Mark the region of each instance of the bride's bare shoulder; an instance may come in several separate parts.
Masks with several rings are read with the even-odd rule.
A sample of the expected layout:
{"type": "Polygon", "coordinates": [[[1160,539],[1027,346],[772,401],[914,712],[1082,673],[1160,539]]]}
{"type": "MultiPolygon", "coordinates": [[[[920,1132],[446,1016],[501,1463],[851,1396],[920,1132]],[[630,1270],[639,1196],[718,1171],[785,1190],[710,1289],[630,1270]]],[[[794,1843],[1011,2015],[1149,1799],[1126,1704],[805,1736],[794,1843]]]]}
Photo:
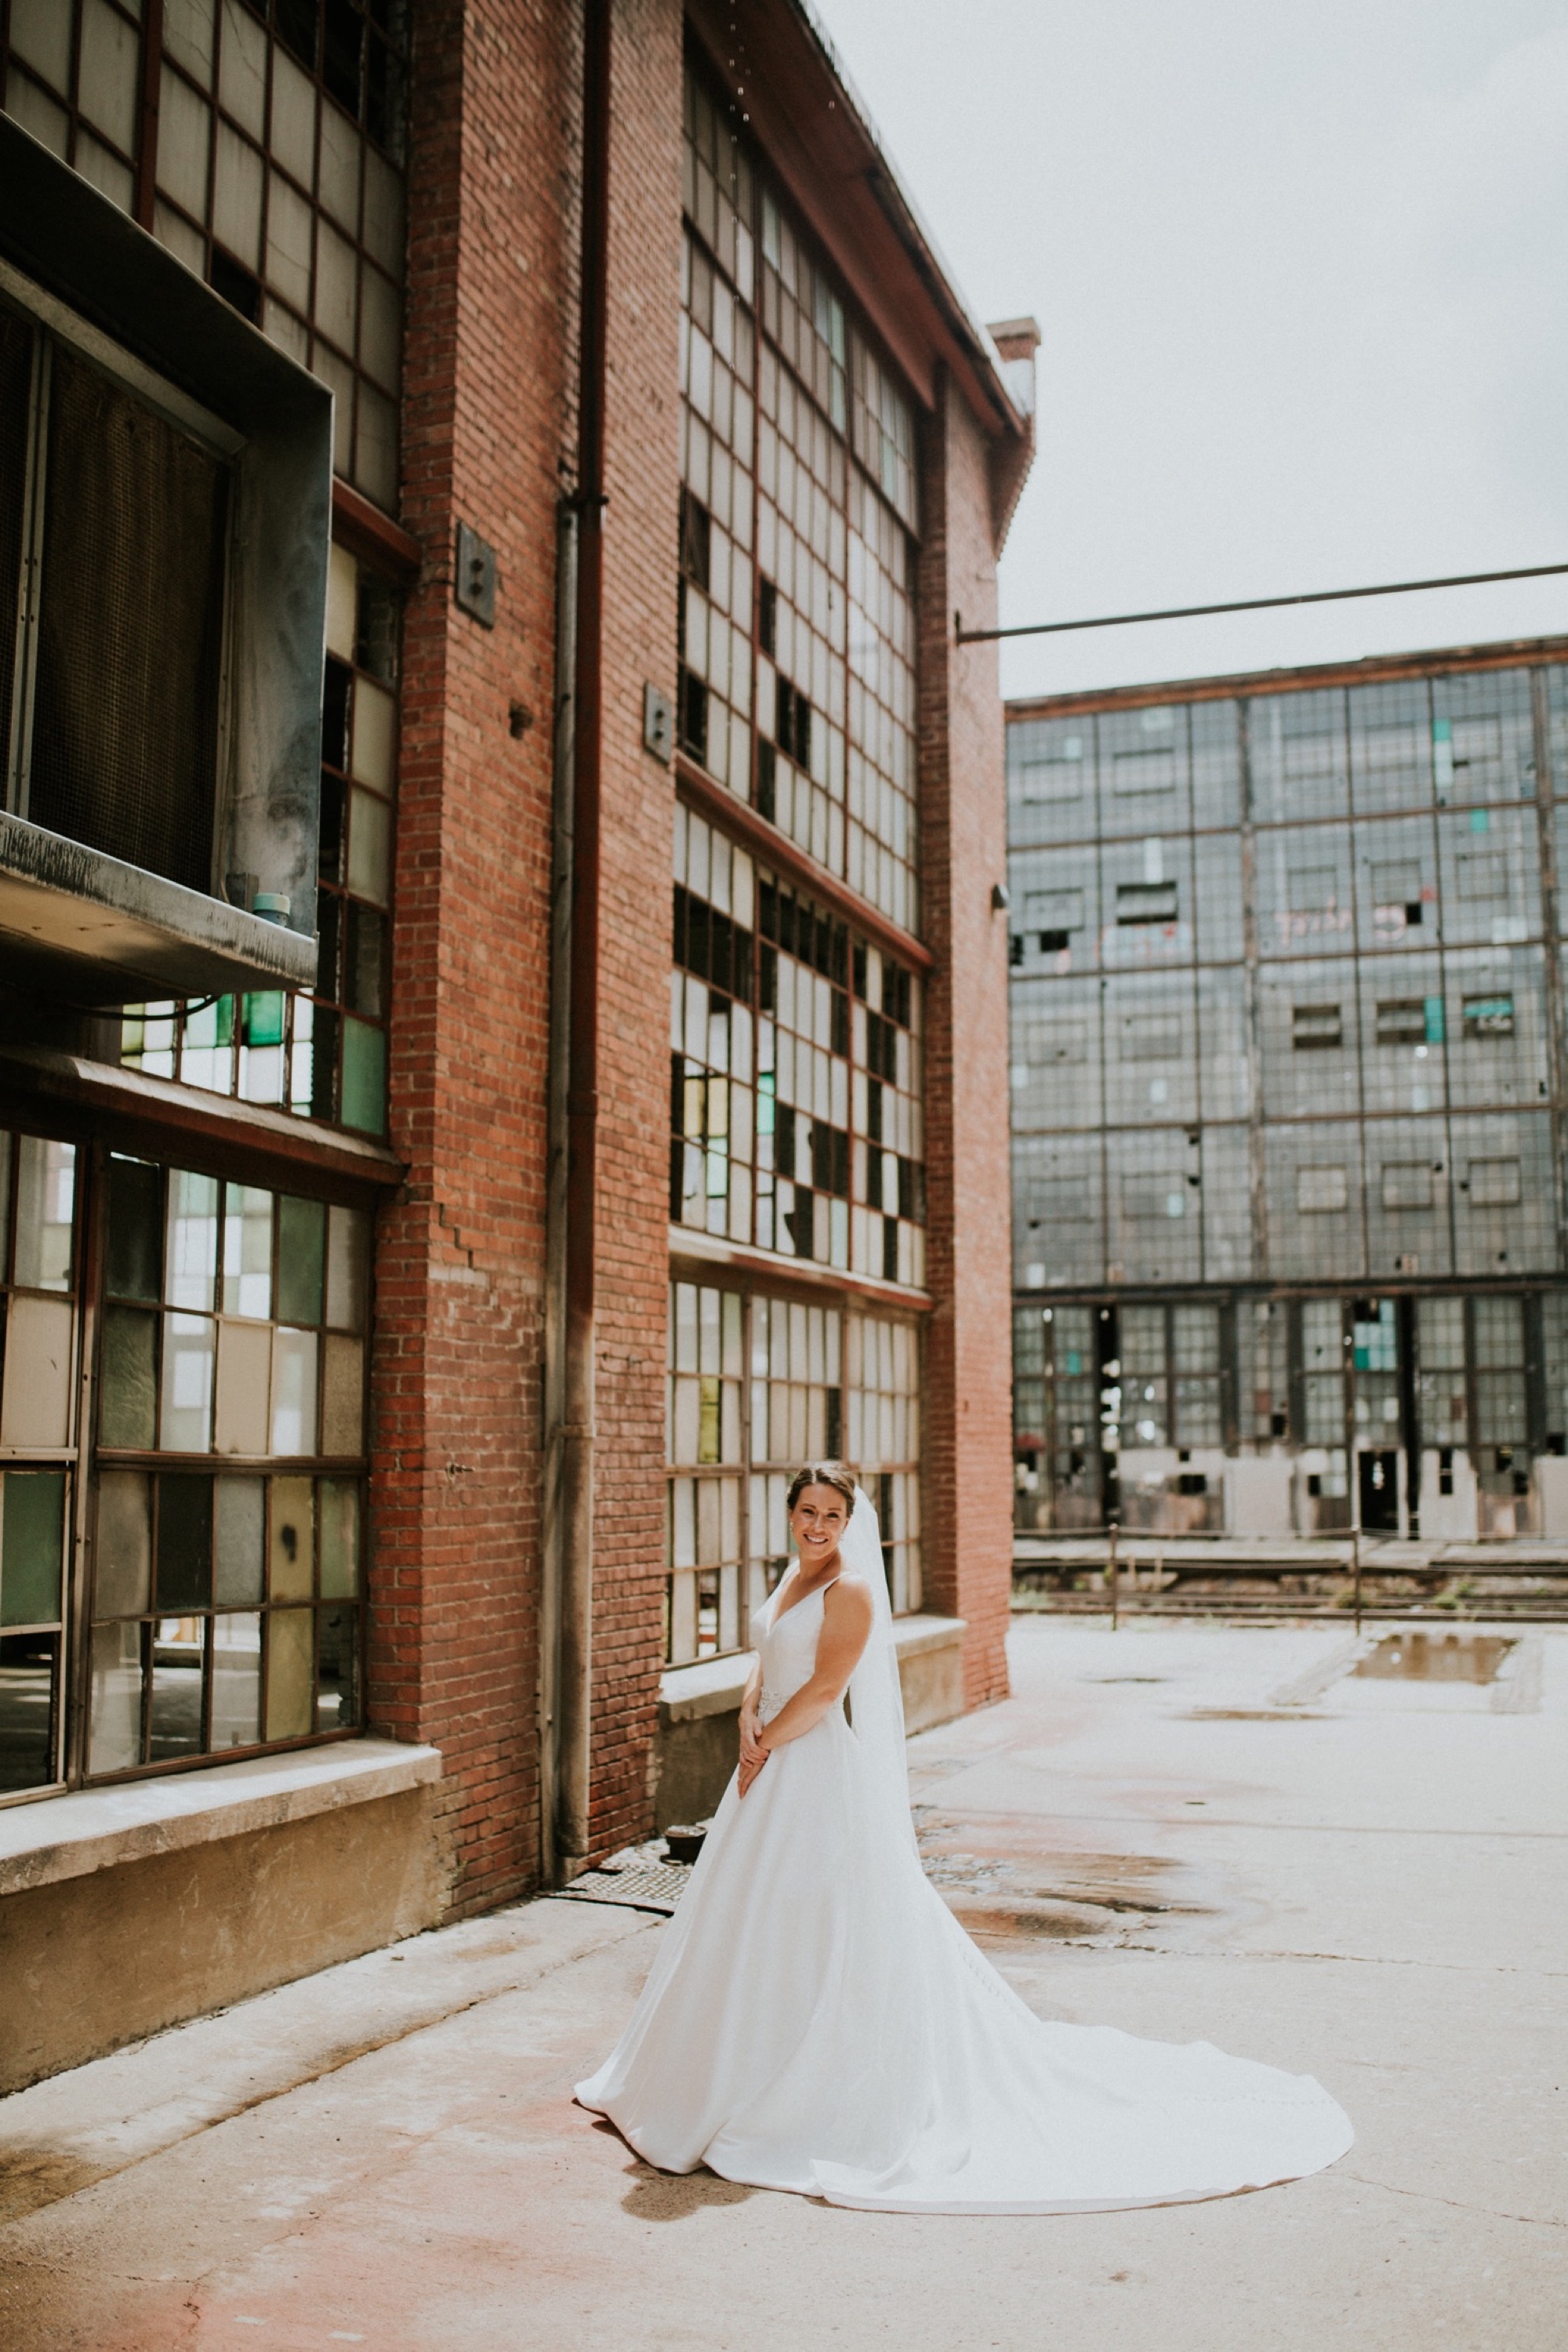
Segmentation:
{"type": "Polygon", "coordinates": [[[864,1581],[855,1577],[840,1577],[829,1587],[826,1600],[826,1610],[847,1624],[858,1622],[868,1626],[875,1612],[871,1592],[864,1581]]]}

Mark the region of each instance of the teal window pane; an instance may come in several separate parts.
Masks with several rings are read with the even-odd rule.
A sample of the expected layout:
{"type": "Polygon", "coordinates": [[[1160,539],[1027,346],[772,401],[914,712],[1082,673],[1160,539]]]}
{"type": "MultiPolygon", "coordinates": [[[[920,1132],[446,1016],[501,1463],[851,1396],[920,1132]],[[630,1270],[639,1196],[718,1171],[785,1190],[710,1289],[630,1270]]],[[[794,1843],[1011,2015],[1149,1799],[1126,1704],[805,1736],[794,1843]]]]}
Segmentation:
{"type": "Polygon", "coordinates": [[[243,1000],[242,1043],[250,1047],[280,1046],[284,1037],[284,995],[280,991],[247,994],[243,1000]]]}
{"type": "Polygon", "coordinates": [[[8,1472],[4,1478],[3,1535],[0,1538],[0,1622],[14,1625],[58,1623],[61,1615],[62,1565],[66,1476],[62,1471],[8,1472]]]}
{"type": "Polygon", "coordinates": [[[385,1085],[385,1033],[348,1014],[342,1020],[342,1123],[346,1127],[379,1136],[386,1131],[385,1085]]]}
{"type": "Polygon", "coordinates": [[[279,1202],[279,1236],[276,1320],[292,1326],[318,1326],[322,1320],[326,1222],[326,1206],[321,1202],[282,1194],[279,1202]]]}

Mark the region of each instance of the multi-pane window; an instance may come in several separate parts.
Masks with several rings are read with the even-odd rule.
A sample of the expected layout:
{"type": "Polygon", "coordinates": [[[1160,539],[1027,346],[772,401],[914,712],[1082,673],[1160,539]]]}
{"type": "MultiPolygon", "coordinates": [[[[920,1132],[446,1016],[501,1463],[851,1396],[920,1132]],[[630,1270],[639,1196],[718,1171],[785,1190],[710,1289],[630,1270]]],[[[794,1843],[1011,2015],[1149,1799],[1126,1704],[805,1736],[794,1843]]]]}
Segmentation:
{"type": "Polygon", "coordinates": [[[313,993],[269,991],[205,1000],[154,1003],[127,1008],[121,1029],[121,1059],[130,1068],[380,1137],[386,1132],[386,1034],[391,887],[396,775],[398,599],[384,579],[334,547],[329,594],[318,873],[319,978],[313,993]]]}
{"type": "Polygon", "coordinates": [[[837,1458],[845,1452],[845,1318],[838,1307],[758,1296],[750,1301],[749,1504],[747,1600],[751,1610],[757,1610],[789,1565],[787,1490],[794,1469],[812,1458],[837,1458]]]}
{"type": "Polygon", "coordinates": [[[920,982],[910,971],[754,861],[698,814],[677,809],[671,1024],[671,1220],[795,1257],[918,1286],[925,1275],[920,982]]]}
{"type": "Polygon", "coordinates": [[[362,1486],[364,1469],[368,1220],[362,1212],[118,1156],[109,1160],[96,1453],[89,1772],[95,1776],[352,1727],[359,1718],[362,1486]]]}
{"type": "Polygon", "coordinates": [[[816,1303],[686,1281],[671,1284],[667,1393],[669,1475],[666,1654],[676,1664],[747,1646],[750,1622],[789,1563],[787,1491],[793,1472],[805,1460],[843,1455],[849,1459],[878,1509],[894,1610],[915,1611],[921,1601],[918,1412],[920,1340],[912,1326],[816,1303]]]}
{"type": "Polygon", "coordinates": [[[338,470],[384,508],[397,503],[407,0],[163,0],[161,56],[152,77],[144,75],[142,8],[115,0],[12,0],[4,96],[7,112],[128,212],[136,212],[167,247],[280,346],[331,386],[336,397],[334,461],[338,470]]]}
{"type": "Polygon", "coordinates": [[[33,1135],[0,1137],[0,1257],[5,1321],[0,1396],[0,1796],[294,1741],[357,1726],[360,1718],[369,1216],[361,1211],[33,1135]],[[86,1709],[68,1748],[66,1691],[78,1686],[70,1629],[87,1628],[86,1709]]]}
{"type": "MultiPolygon", "coordinates": [[[[1143,1279],[1360,1279],[1547,1271],[1558,1259],[1546,1112],[1555,1090],[1534,695],[1542,688],[1559,811],[1568,770],[1559,668],[1463,668],[1423,678],[1022,716],[1008,728],[1016,1157],[1033,1159],[1044,1137],[1093,1128],[1103,1132],[1104,1197],[1083,1191],[1082,1231],[1044,1245],[1030,1216],[1018,1230],[1020,1281],[1029,1287],[1143,1279]],[[1143,1244],[1121,1173],[1156,1165],[1132,1127],[1167,1130],[1170,1167],[1196,1153],[1183,1231],[1143,1244]],[[1145,969],[1149,1003],[1131,1003],[1132,966],[1145,969]]],[[[1568,853],[1568,821],[1558,817],[1558,869],[1568,853]]]]}
{"type": "Polygon", "coordinates": [[[680,663],[678,735],[683,751],[905,929],[916,928],[913,537],[916,528],[913,408],[905,391],[855,320],[784,204],[765,187],[699,77],[687,74],[682,359],[684,486],[680,535],[680,663]]]}
{"type": "Polygon", "coordinates": [[[922,1600],[920,1454],[920,1346],[918,1331],[907,1323],[856,1314],[846,1317],[846,1363],[847,1449],[877,1507],[892,1603],[895,1612],[919,1610],[922,1600]]]}
{"type": "Polygon", "coordinates": [[[679,1281],[670,1286],[667,1381],[667,1452],[672,1473],[668,1485],[668,1572],[665,1647],[668,1660],[681,1662],[741,1647],[742,1623],[742,1506],[744,1495],[743,1395],[743,1302],[739,1293],[679,1281]]]}
{"type": "Polygon", "coordinates": [[[5,1317],[3,1371],[0,1375],[0,1796],[49,1784],[60,1777],[66,1631],[68,1611],[66,1563],[75,1476],[79,1328],[76,1299],[77,1153],[72,1145],[31,1136],[0,1135],[0,1262],[5,1317]]]}

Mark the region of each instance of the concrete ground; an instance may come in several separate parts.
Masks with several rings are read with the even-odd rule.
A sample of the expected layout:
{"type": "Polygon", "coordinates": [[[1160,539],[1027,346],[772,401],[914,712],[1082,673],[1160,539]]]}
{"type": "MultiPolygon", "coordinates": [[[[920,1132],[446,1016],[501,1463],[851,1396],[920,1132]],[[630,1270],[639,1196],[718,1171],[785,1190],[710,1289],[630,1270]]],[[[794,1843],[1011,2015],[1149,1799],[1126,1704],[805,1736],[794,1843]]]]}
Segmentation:
{"type": "Polygon", "coordinates": [[[1027,1619],[1015,1625],[1013,1700],[910,1743],[929,1866],[990,1955],[1040,2011],[1177,2040],[1198,2037],[1321,2077],[1352,2114],[1359,2140],[1340,2166],[1304,2183],[1199,2207],[1055,2219],[926,2220],[854,2213],[717,2181],[658,2176],[569,2103],[569,2085],[612,2042],[664,1932],[646,1913],[557,1900],[524,1906],[351,1963],[0,2102],[0,2339],[10,2352],[265,2352],[363,2344],[379,2352],[731,2352],[896,2346],[900,2352],[1321,2352],[1321,2347],[1555,2352],[1568,2335],[1568,1633],[1510,1625],[1499,1681],[1405,1680],[1351,1671],[1388,1629],[1236,1627],[1027,1619]]]}

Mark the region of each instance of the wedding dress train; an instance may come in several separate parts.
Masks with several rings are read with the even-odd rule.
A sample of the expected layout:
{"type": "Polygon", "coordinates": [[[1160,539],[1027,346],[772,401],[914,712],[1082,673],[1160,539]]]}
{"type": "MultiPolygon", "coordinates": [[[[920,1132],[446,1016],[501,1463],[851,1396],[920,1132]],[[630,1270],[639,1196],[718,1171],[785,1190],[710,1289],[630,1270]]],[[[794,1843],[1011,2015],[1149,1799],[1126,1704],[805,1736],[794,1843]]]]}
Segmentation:
{"type": "MultiPolygon", "coordinates": [[[[859,1496],[850,1522],[868,1580],[880,1589],[878,1626],[850,1689],[854,1730],[840,1707],[770,1758],[742,1802],[732,1779],[625,2034],[606,2062],[575,2094],[656,2167],[681,2174],[704,2165],[730,2180],[816,2196],[837,2205],[927,2213],[1043,2213],[1105,2210],[1213,2198],[1303,2176],[1333,2162],[1352,2141],[1348,2117],[1317,2083],[1196,2042],[1176,2046],[1037,2018],[981,1955],[922,1873],[910,1828],[891,1632],[870,1504],[859,1496]]],[[[821,1591],[779,1612],[775,1592],[757,1626],[767,1721],[812,1675],[824,1605],[821,1591]]]]}

